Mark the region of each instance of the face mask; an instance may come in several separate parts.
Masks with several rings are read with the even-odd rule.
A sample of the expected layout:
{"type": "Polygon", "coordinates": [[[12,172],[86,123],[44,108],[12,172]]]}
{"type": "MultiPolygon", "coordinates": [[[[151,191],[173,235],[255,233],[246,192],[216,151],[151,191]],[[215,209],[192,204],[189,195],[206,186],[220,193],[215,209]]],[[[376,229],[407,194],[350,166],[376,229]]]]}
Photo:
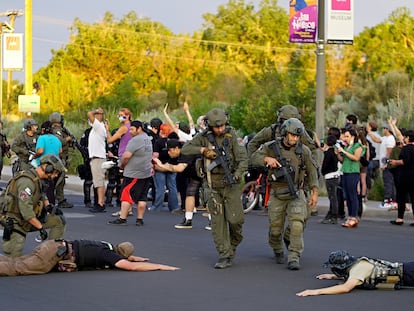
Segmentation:
{"type": "Polygon", "coordinates": [[[119,120],[120,122],[124,122],[127,118],[126,116],[119,116],[119,120]]]}

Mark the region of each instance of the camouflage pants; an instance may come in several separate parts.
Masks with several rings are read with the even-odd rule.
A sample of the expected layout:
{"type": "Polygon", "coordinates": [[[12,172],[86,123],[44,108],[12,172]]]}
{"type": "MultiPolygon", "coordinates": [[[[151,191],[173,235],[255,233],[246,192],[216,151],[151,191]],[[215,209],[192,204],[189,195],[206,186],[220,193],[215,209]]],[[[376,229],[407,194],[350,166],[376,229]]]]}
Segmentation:
{"type": "Polygon", "coordinates": [[[11,276],[26,275],[43,274],[47,273],[52,270],[61,258],[57,256],[58,247],[62,245],[62,242],[57,242],[53,240],[49,240],[39,245],[34,249],[32,253],[23,256],[17,257],[0,256],[0,276],[11,276]]]}
{"type": "Polygon", "coordinates": [[[204,190],[212,194],[208,196],[207,205],[211,215],[211,223],[213,239],[220,258],[225,258],[234,257],[236,248],[241,242],[243,238],[242,232],[242,228],[244,221],[244,215],[240,198],[240,192],[236,184],[235,186],[212,190],[208,189],[204,190]]]}
{"type": "MultiPolygon", "coordinates": [[[[3,251],[7,256],[14,257],[18,257],[22,255],[23,250],[26,237],[21,234],[17,232],[12,232],[11,236],[9,241],[3,241],[3,251]]],[[[52,240],[62,238],[64,234],[65,230],[65,226],[62,221],[61,217],[54,215],[48,215],[45,223],[43,223],[43,228],[50,229],[49,234],[49,239],[52,240]]],[[[15,229],[21,232],[26,232],[19,226],[15,224],[15,229]]]]}
{"type": "Polygon", "coordinates": [[[303,238],[303,233],[305,221],[307,213],[307,206],[305,197],[302,190],[298,192],[299,197],[297,199],[285,200],[279,199],[272,194],[268,209],[269,225],[269,244],[275,253],[283,253],[284,248],[283,245],[282,238],[285,231],[285,223],[287,218],[289,231],[290,229],[289,238],[290,242],[288,248],[288,261],[298,261],[302,252],[304,247],[303,238]]]}

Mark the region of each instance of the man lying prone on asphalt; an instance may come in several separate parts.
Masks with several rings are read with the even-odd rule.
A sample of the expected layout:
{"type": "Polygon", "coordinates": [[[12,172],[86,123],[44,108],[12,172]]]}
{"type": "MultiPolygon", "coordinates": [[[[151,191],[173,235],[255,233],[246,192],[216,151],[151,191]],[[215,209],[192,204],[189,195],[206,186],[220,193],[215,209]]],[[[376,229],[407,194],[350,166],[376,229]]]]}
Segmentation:
{"type": "Polygon", "coordinates": [[[129,242],[125,242],[115,245],[103,241],[81,240],[68,241],[59,239],[60,240],[49,240],[44,242],[35,248],[32,253],[23,256],[17,257],[0,256],[0,276],[12,276],[25,275],[44,274],[53,271],[67,272],[92,269],[118,269],[132,271],[150,271],[157,270],[172,271],[180,268],[161,264],[147,262],[148,258],[133,256],[134,248],[133,244],[129,242]]]}

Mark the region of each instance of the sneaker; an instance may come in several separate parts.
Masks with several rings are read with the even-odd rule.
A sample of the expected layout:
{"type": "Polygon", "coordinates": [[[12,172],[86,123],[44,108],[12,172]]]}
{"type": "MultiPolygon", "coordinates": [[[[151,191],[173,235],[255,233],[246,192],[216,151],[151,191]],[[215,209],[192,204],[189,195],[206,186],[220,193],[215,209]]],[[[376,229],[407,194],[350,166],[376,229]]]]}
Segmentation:
{"type": "Polygon", "coordinates": [[[136,219],[136,226],[144,226],[144,224],[143,219],[136,219]]]}
{"type": "Polygon", "coordinates": [[[331,217],[332,218],[327,218],[321,221],[322,224],[337,224],[337,218],[331,217]]]}
{"type": "Polygon", "coordinates": [[[318,214],[318,210],[312,210],[311,212],[311,216],[317,216],[318,214]]]}
{"type": "Polygon", "coordinates": [[[277,265],[278,264],[283,264],[285,263],[285,259],[283,251],[282,253],[279,253],[275,252],[275,257],[277,265]]]}
{"type": "Polygon", "coordinates": [[[58,207],[61,208],[73,208],[74,205],[66,201],[66,199],[62,200],[62,201],[58,203],[58,207]]]}
{"type": "Polygon", "coordinates": [[[127,220],[125,219],[117,218],[117,219],[110,221],[108,221],[108,224],[115,225],[127,225],[127,220]]]}
{"type": "Polygon", "coordinates": [[[192,220],[188,220],[184,218],[184,219],[180,224],[176,224],[174,227],[178,229],[191,229],[192,227],[192,220]]]}
{"type": "Polygon", "coordinates": [[[290,261],[288,264],[288,269],[292,271],[296,271],[300,269],[300,265],[298,261],[290,261]]]}
{"type": "Polygon", "coordinates": [[[212,230],[211,226],[211,222],[208,222],[210,223],[203,228],[206,230],[211,231],[212,230]]]}
{"type": "Polygon", "coordinates": [[[384,200],[381,204],[380,202],[379,208],[386,209],[388,209],[392,207],[392,202],[391,202],[388,200],[384,200]]]}
{"type": "Polygon", "coordinates": [[[93,208],[93,204],[92,206],[91,202],[87,202],[89,203],[85,203],[85,207],[91,209],[89,208],[93,208]]]}
{"type": "Polygon", "coordinates": [[[231,258],[220,258],[219,260],[214,266],[215,269],[224,269],[232,266],[232,262],[231,258]]]}
{"type": "Polygon", "coordinates": [[[178,208],[173,210],[172,209],[171,214],[176,215],[181,215],[185,213],[185,211],[180,208],[178,208]]]}
{"type": "Polygon", "coordinates": [[[90,212],[95,213],[104,213],[106,212],[105,207],[103,207],[99,205],[94,205],[94,207],[89,210],[90,212]]]}

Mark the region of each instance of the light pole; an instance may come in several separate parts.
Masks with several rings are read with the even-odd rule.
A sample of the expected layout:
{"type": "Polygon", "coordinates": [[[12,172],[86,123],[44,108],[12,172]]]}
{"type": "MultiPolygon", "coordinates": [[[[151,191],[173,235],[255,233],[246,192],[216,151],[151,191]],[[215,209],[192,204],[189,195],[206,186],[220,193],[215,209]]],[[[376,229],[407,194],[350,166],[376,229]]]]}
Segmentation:
{"type": "Polygon", "coordinates": [[[317,64],[316,73],[316,102],[315,125],[315,130],[319,138],[324,138],[324,111],[326,83],[325,66],[325,0],[318,0],[318,35],[316,47],[317,64]]]}

